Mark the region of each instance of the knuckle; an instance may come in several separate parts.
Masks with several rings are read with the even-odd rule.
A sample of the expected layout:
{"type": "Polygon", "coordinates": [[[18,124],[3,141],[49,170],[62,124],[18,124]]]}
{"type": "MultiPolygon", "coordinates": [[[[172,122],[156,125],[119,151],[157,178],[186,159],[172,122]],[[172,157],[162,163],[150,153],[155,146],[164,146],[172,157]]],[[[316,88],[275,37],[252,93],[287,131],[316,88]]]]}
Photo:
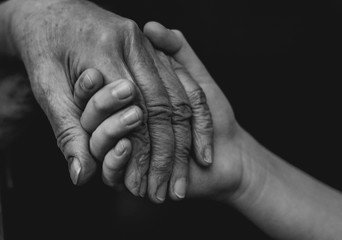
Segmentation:
{"type": "Polygon", "coordinates": [[[147,38],[145,38],[138,25],[136,22],[130,19],[127,19],[123,21],[122,26],[122,30],[125,44],[124,45],[125,49],[130,53],[132,54],[134,53],[130,51],[132,47],[133,48],[136,48],[137,51],[133,51],[135,52],[134,54],[141,54],[142,49],[141,48],[147,40],[147,38]]]}
{"type": "Polygon", "coordinates": [[[153,161],[151,163],[151,167],[150,167],[154,174],[162,175],[166,178],[169,178],[171,174],[173,163],[174,162],[170,159],[165,161],[160,159],[159,160],[153,161]]]}
{"type": "Polygon", "coordinates": [[[194,91],[189,92],[188,96],[190,101],[192,105],[192,109],[193,111],[201,109],[201,110],[204,108],[209,111],[207,104],[206,96],[203,90],[199,87],[193,90],[194,91]]]}
{"type": "Polygon", "coordinates": [[[113,45],[113,44],[115,41],[115,34],[113,30],[109,28],[103,28],[99,30],[97,34],[97,44],[101,46],[104,46],[113,45]]]}
{"type": "Polygon", "coordinates": [[[122,25],[127,32],[132,33],[138,33],[136,32],[140,31],[138,24],[133,20],[129,19],[125,19],[123,22],[123,25],[122,25]]]}
{"type": "Polygon", "coordinates": [[[205,135],[209,137],[213,134],[213,125],[212,116],[208,106],[207,103],[205,94],[201,88],[198,88],[189,93],[189,98],[191,103],[193,114],[194,139],[199,138],[197,137],[205,135]]]}
{"type": "Polygon", "coordinates": [[[176,154],[175,160],[175,164],[182,165],[180,166],[186,167],[188,163],[187,153],[183,152],[185,153],[180,154],[182,153],[176,154]]]}
{"type": "Polygon", "coordinates": [[[176,127],[175,136],[175,162],[187,163],[192,141],[192,134],[191,130],[190,125],[188,126],[181,126],[177,128],[176,127]]]}
{"type": "Polygon", "coordinates": [[[57,144],[63,153],[65,153],[66,148],[69,143],[74,141],[75,139],[79,137],[79,132],[76,126],[71,126],[62,130],[58,133],[56,135],[57,144]]]}
{"type": "Polygon", "coordinates": [[[185,122],[189,120],[192,116],[192,112],[191,108],[189,104],[185,102],[179,102],[181,103],[177,103],[172,106],[172,123],[175,124],[179,123],[180,122],[185,122]]]}
{"type": "Polygon", "coordinates": [[[205,111],[195,115],[194,122],[194,134],[195,138],[203,135],[208,137],[212,135],[213,133],[213,124],[211,115],[209,111],[205,111]]]}
{"type": "Polygon", "coordinates": [[[191,132],[191,128],[190,123],[187,125],[181,125],[175,128],[174,127],[175,137],[175,141],[176,153],[179,152],[183,153],[188,151],[190,149],[191,141],[191,137],[192,133],[191,132]]]}
{"type": "Polygon", "coordinates": [[[131,133],[130,137],[132,149],[131,160],[132,163],[136,164],[137,168],[142,170],[141,171],[145,174],[148,169],[148,168],[150,157],[150,146],[151,148],[149,132],[146,125],[142,125],[137,128],[137,130],[132,133],[131,133]]]}
{"type": "Polygon", "coordinates": [[[157,104],[152,106],[148,106],[148,118],[149,116],[150,120],[157,121],[158,124],[158,121],[169,121],[171,118],[172,114],[172,110],[171,106],[163,104],[157,104]]]}

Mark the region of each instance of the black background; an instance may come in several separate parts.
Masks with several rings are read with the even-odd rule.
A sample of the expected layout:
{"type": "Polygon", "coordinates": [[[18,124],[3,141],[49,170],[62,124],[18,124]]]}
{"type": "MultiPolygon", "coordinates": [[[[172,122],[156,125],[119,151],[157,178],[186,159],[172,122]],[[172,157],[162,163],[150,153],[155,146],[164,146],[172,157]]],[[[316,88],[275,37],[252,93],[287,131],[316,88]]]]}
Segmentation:
{"type": "MultiPolygon", "coordinates": [[[[266,147],[287,161],[333,187],[342,190],[342,184],[340,170],[341,102],[341,89],[338,83],[341,79],[341,26],[340,14],[341,4],[334,2],[302,4],[295,3],[244,1],[228,2],[175,0],[171,1],[137,1],[113,2],[95,1],[101,6],[122,16],[135,20],[142,27],[147,21],[156,20],[171,28],[180,29],[184,34],[230,101],[240,124],[266,147]]],[[[161,238],[184,239],[218,239],[270,239],[231,207],[204,200],[186,200],[179,203],[169,201],[159,206],[146,200],[136,199],[128,193],[117,193],[106,187],[97,179],[85,187],[73,187],[70,181],[65,160],[56,145],[52,131],[44,115],[40,112],[30,121],[25,136],[13,145],[11,153],[14,188],[5,190],[4,204],[6,239],[21,239],[25,238],[40,239],[157,239],[161,238]]]]}

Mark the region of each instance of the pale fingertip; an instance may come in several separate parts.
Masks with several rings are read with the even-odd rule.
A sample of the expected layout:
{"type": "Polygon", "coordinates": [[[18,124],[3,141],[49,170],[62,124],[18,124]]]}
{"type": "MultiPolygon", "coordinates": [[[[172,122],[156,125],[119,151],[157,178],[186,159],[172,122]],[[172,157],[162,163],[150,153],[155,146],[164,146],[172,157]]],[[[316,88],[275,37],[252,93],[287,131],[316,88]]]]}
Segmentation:
{"type": "Polygon", "coordinates": [[[128,126],[130,126],[134,125],[142,120],[142,112],[139,107],[133,106],[124,113],[121,117],[121,121],[128,126]]]}
{"type": "Polygon", "coordinates": [[[114,149],[115,154],[119,157],[123,155],[126,151],[126,145],[125,141],[122,140],[118,142],[114,149]]]}
{"type": "Polygon", "coordinates": [[[81,165],[80,160],[79,162],[78,158],[72,158],[72,161],[70,165],[70,176],[72,181],[74,185],[77,185],[79,180],[79,176],[82,168],[81,165]]]}
{"type": "Polygon", "coordinates": [[[211,146],[206,146],[203,152],[204,158],[203,158],[206,163],[206,164],[211,165],[213,162],[212,150],[211,146]]]}
{"type": "Polygon", "coordinates": [[[167,189],[168,183],[166,182],[164,182],[158,187],[155,197],[159,203],[161,203],[165,201],[167,189]]]}
{"type": "Polygon", "coordinates": [[[103,165],[103,171],[102,178],[104,183],[109,186],[115,188],[113,189],[119,190],[123,184],[123,179],[125,166],[128,162],[131,151],[131,147],[130,142],[128,139],[122,139],[118,142],[117,142],[116,146],[113,148],[106,154],[103,165]]]}
{"type": "Polygon", "coordinates": [[[128,190],[135,196],[138,197],[140,192],[141,181],[140,176],[136,176],[139,175],[133,172],[129,175],[129,176],[125,178],[125,185],[128,190]]]}
{"type": "Polygon", "coordinates": [[[117,85],[116,85],[112,91],[112,95],[116,97],[121,101],[129,98],[133,96],[133,94],[132,83],[128,82],[130,80],[123,80],[117,85]]]}
{"type": "Polygon", "coordinates": [[[177,197],[179,199],[183,199],[185,196],[186,192],[186,188],[187,182],[185,178],[181,178],[177,180],[174,185],[174,193],[177,197]]]}

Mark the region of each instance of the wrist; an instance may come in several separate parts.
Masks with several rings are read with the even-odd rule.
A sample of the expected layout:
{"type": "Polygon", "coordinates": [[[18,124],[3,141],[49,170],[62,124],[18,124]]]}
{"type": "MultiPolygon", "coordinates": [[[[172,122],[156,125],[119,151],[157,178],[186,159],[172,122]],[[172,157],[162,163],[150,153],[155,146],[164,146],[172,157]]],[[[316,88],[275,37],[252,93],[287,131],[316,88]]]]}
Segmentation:
{"type": "Polygon", "coordinates": [[[240,127],[239,126],[234,139],[234,144],[238,150],[239,155],[239,159],[241,163],[241,177],[233,191],[227,192],[222,199],[225,202],[237,207],[243,206],[245,208],[255,204],[260,199],[264,189],[267,188],[268,180],[269,176],[274,172],[275,167],[272,162],[273,155],[253,138],[250,134],[240,127]]]}

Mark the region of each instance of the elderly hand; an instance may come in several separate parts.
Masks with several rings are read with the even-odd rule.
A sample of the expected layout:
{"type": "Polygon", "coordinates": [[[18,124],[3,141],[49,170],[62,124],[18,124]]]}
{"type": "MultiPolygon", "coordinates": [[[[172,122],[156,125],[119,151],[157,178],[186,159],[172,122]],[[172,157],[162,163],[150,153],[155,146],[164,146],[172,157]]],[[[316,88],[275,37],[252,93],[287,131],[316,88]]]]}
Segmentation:
{"type": "MultiPolygon", "coordinates": [[[[129,137],[133,144],[132,155],[125,176],[125,184],[132,193],[136,195],[145,191],[147,184],[150,198],[156,202],[161,202],[165,198],[168,181],[173,185],[179,180],[187,178],[188,163],[187,159],[191,141],[190,117],[191,112],[186,94],[171,66],[169,59],[163,53],[155,51],[134,22],[103,9],[87,1],[57,0],[12,0],[7,3],[10,34],[8,38],[9,50],[21,57],[25,65],[35,97],[48,117],[54,131],[58,144],[69,164],[69,170],[72,178],[76,184],[83,184],[94,174],[96,166],[93,156],[99,161],[103,160],[107,151],[112,147],[108,144],[104,145],[89,144],[90,132],[94,138],[114,139],[111,126],[96,131],[97,125],[112,113],[113,109],[108,109],[95,97],[89,108],[101,117],[94,121],[86,121],[82,129],[80,122],[81,109],[73,100],[73,90],[75,82],[83,73],[86,87],[92,88],[92,82],[88,75],[84,74],[86,69],[95,69],[100,72],[106,85],[122,79],[129,79],[137,88],[135,103],[142,111],[142,125],[129,137]]],[[[203,165],[211,164],[210,136],[203,138],[199,153],[199,162],[203,165]]],[[[125,98],[131,94],[130,89],[121,89],[120,94],[113,94],[113,98],[125,98]]]]}
{"type": "Polygon", "coordinates": [[[243,169],[244,163],[241,154],[241,144],[242,130],[235,119],[233,111],[229,102],[224,94],[206,69],[180,31],[167,29],[158,23],[154,22],[150,22],[145,25],[144,32],[155,46],[171,55],[175,59],[174,64],[175,71],[178,77],[183,84],[188,93],[191,88],[190,82],[195,81],[204,91],[213,119],[214,134],[213,138],[214,154],[214,162],[211,167],[205,169],[198,166],[193,159],[190,162],[188,193],[187,196],[191,197],[198,196],[204,196],[219,199],[225,194],[232,196],[238,191],[243,177],[243,169]]]}
{"type": "MultiPolygon", "coordinates": [[[[172,64],[175,71],[186,91],[191,103],[193,103],[193,93],[200,92],[203,88],[203,99],[206,98],[213,120],[213,142],[214,152],[213,157],[214,161],[211,167],[204,168],[195,163],[197,155],[194,155],[190,162],[187,197],[210,197],[218,200],[223,199],[232,198],[237,195],[242,191],[241,185],[246,175],[243,170],[246,164],[245,160],[242,155],[243,139],[246,135],[235,119],[233,111],[230,104],[224,94],[212,78],[204,66],[198,58],[180,31],[170,31],[154,21],[145,25],[144,32],[156,47],[172,55],[173,59],[172,64]]],[[[118,184],[118,177],[123,168],[127,156],[131,152],[130,143],[125,140],[122,144],[115,146],[114,149],[120,149],[126,153],[121,156],[116,155],[116,159],[112,164],[112,176],[109,180],[114,184],[118,184]]],[[[193,114],[193,124],[201,120],[197,116],[203,115],[203,109],[196,111],[196,105],[192,104],[193,114]]],[[[120,130],[116,133],[120,137],[127,133],[116,123],[116,128],[120,130]]],[[[200,139],[196,139],[196,133],[198,129],[194,128],[194,147],[200,139]]]]}
{"type": "MultiPolygon", "coordinates": [[[[132,145],[130,141],[124,137],[138,128],[142,121],[142,110],[137,106],[133,105],[126,107],[133,103],[134,98],[138,89],[133,85],[131,81],[123,79],[107,85],[101,88],[103,82],[101,74],[97,71],[93,69],[88,69],[86,74],[82,75],[75,85],[74,98],[77,105],[84,110],[81,117],[81,125],[87,125],[90,123],[97,123],[97,126],[90,139],[90,145],[96,145],[102,148],[105,146],[111,146],[111,149],[105,153],[104,161],[102,167],[102,176],[105,183],[110,186],[116,189],[122,189],[122,177],[126,171],[125,166],[131,154],[132,149],[132,145]],[[103,109],[109,109],[113,112],[108,118],[104,119],[105,117],[95,111],[93,107],[95,101],[103,106],[103,109]],[[86,75],[92,80],[94,87],[88,91],[84,86],[83,82],[86,75]],[[123,99],[117,98],[120,94],[121,90],[129,87],[131,95],[123,99]],[[97,134],[107,130],[104,129],[110,129],[112,138],[107,138],[105,135],[97,134]],[[112,98],[114,92],[116,97],[112,98]]],[[[212,126],[211,115],[208,107],[206,103],[206,99],[201,88],[192,79],[184,83],[186,87],[192,85],[188,91],[190,99],[190,105],[194,114],[192,124],[192,132],[194,140],[193,148],[195,154],[199,154],[203,143],[210,144],[212,133],[212,126]]],[[[175,183],[170,182],[169,194],[172,199],[179,200],[185,197],[187,180],[184,178],[175,183]]],[[[178,167],[179,172],[188,170],[187,166],[183,167],[175,162],[175,167],[178,167]]],[[[144,193],[140,193],[142,197],[144,193]]]]}

